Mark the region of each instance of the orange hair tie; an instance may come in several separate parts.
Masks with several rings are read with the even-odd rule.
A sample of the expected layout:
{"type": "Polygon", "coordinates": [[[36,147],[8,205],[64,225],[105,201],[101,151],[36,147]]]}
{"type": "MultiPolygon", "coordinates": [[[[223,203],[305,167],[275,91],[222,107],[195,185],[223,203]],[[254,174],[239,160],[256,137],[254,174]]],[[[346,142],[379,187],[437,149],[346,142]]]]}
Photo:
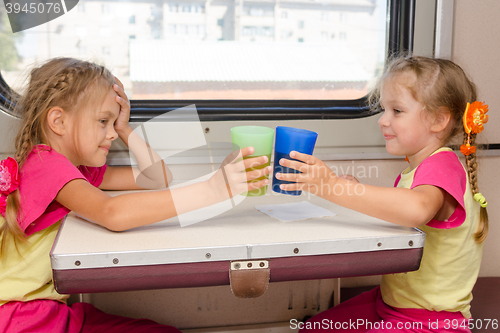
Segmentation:
{"type": "Polygon", "coordinates": [[[462,145],[459,150],[465,155],[469,155],[476,152],[476,147],[470,145],[470,138],[471,134],[477,134],[484,130],[484,124],[488,122],[489,116],[485,114],[488,112],[488,105],[484,104],[481,102],[476,101],[472,103],[473,104],[468,103],[463,117],[464,132],[468,134],[467,143],[462,145]]]}

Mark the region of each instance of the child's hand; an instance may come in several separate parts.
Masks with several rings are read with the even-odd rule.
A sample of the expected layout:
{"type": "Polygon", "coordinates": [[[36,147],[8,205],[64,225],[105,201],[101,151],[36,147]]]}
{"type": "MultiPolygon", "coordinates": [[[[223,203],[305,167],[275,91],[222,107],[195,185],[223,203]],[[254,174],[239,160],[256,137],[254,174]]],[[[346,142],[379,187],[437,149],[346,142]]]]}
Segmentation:
{"type": "Polygon", "coordinates": [[[287,191],[298,191],[303,190],[319,196],[323,193],[324,185],[330,190],[335,185],[338,179],[334,172],[320,160],[313,156],[292,151],[289,156],[303,162],[294,161],[286,159],[281,159],[278,163],[282,166],[294,169],[303,173],[278,173],[275,175],[277,179],[286,181],[295,182],[292,184],[284,184],[280,185],[280,189],[287,191]]]}
{"type": "Polygon", "coordinates": [[[270,166],[262,169],[245,172],[246,169],[253,168],[268,162],[267,156],[262,156],[243,160],[242,158],[251,155],[254,151],[254,147],[249,147],[235,151],[226,157],[218,171],[209,179],[208,183],[211,189],[215,191],[220,201],[226,200],[244,192],[260,188],[268,184],[269,180],[265,179],[259,181],[246,183],[259,178],[269,174],[273,168],[270,166]]]}
{"type": "Polygon", "coordinates": [[[130,104],[129,100],[124,91],[124,87],[121,81],[116,77],[115,78],[116,84],[113,85],[113,90],[119,95],[115,97],[117,102],[120,106],[120,110],[119,115],[114,125],[115,130],[118,134],[123,133],[129,134],[130,124],[129,126],[130,110],[130,104]]]}

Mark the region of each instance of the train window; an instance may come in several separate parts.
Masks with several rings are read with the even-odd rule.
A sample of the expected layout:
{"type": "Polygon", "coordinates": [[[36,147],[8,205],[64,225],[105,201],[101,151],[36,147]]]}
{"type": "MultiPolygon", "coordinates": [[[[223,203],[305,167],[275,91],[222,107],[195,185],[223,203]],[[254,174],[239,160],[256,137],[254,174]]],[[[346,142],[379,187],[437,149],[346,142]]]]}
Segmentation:
{"type": "Polygon", "coordinates": [[[131,0],[111,1],[80,0],[75,7],[51,21],[17,33],[11,32],[7,15],[9,8],[0,5],[0,67],[3,80],[15,90],[23,83],[17,80],[23,71],[34,63],[56,56],[70,56],[99,62],[111,69],[124,83],[128,94],[133,103],[133,115],[154,114],[155,110],[195,103],[215,120],[229,120],[223,116],[231,113],[238,114],[246,106],[245,119],[279,119],[279,110],[295,114],[294,118],[323,116],[334,117],[345,112],[348,118],[356,113],[367,114],[363,103],[371,82],[383,68],[383,64],[389,52],[399,48],[405,32],[401,25],[405,12],[411,12],[412,1],[378,0],[303,0],[266,2],[226,0],[222,1],[176,0],[148,1],[131,0]],[[264,107],[262,112],[254,111],[264,107]]]}

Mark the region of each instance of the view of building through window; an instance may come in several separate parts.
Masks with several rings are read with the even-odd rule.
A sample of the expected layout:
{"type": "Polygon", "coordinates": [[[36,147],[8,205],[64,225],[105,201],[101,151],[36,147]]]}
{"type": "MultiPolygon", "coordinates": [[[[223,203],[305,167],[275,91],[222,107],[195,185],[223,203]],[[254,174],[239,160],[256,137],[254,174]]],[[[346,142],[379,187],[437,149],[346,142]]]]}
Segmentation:
{"type": "Polygon", "coordinates": [[[141,0],[105,1],[81,0],[74,9],[48,23],[17,33],[12,33],[4,4],[0,5],[0,71],[7,83],[16,88],[22,84],[18,78],[36,63],[57,56],[70,56],[102,63],[123,81],[130,99],[234,99],[303,100],[357,99],[366,95],[369,85],[381,69],[385,58],[386,32],[386,0],[205,0],[141,0]]]}

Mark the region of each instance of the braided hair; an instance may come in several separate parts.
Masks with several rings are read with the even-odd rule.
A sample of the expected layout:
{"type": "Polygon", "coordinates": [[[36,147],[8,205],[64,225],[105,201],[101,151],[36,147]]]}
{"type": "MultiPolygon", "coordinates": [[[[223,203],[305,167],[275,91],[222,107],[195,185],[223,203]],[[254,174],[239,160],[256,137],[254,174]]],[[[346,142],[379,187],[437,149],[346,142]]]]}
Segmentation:
{"type": "MultiPolygon", "coordinates": [[[[476,153],[472,153],[465,156],[465,160],[471,189],[474,196],[480,192],[478,187],[477,180],[478,180],[477,173],[478,166],[476,158],[476,153]]],[[[483,242],[486,238],[488,231],[489,227],[488,222],[488,215],[486,207],[481,206],[480,211],[480,222],[479,229],[474,236],[477,242],[479,243],[483,242]]],[[[475,140],[477,134],[470,134],[470,144],[474,145],[475,140]]],[[[464,144],[466,144],[468,140],[468,136],[467,133],[464,133],[464,144]]]]}

